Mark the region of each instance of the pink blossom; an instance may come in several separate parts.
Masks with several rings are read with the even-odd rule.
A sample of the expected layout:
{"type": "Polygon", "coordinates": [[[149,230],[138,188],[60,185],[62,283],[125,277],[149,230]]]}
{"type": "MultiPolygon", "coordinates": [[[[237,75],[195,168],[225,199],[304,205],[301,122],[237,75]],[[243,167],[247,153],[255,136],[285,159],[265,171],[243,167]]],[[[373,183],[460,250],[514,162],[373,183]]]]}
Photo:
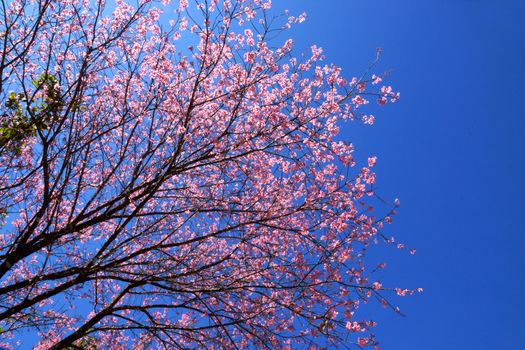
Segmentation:
{"type": "Polygon", "coordinates": [[[305,15],[272,18],[270,0],[198,0],[189,9],[189,1],[116,0],[109,10],[102,0],[58,0],[41,7],[38,1],[10,0],[0,30],[16,48],[5,51],[4,107],[0,117],[0,224],[5,230],[0,236],[3,255],[0,260],[1,287],[10,291],[0,295],[2,310],[14,327],[1,335],[21,338],[26,330],[34,332],[36,349],[87,347],[106,349],[202,348],[219,349],[232,348],[232,338],[239,348],[301,349],[305,343],[372,346],[376,343],[369,329],[375,325],[359,307],[375,300],[388,306],[387,296],[414,294],[415,290],[391,288],[376,281],[377,268],[365,256],[382,238],[395,211],[376,204],[376,156],[369,157],[365,165],[355,167],[363,152],[347,140],[344,131],[355,118],[371,126],[376,118],[367,111],[367,96],[379,96],[381,105],[400,97],[390,86],[376,87],[383,79],[367,72],[359,78],[344,77],[343,69],[324,61],[322,48],[313,45],[309,56],[294,52],[293,40],[286,37],[285,28],[304,21],[305,15]],[[274,33],[284,31],[282,39],[273,40],[274,33]],[[67,336],[78,331],[79,341],[67,336]]]}
{"type": "Polygon", "coordinates": [[[372,115],[364,115],[362,118],[364,124],[373,125],[375,121],[375,117],[372,115]]]}
{"type": "Polygon", "coordinates": [[[374,75],[372,75],[372,84],[375,85],[376,85],[382,81],[382,78],[378,76],[374,75]]]}
{"type": "Polygon", "coordinates": [[[188,0],[180,0],[179,3],[180,3],[179,8],[180,11],[184,11],[188,6],[188,0]]]}
{"type": "Polygon", "coordinates": [[[382,288],[382,284],[379,282],[375,282],[372,284],[372,288],[375,290],[378,290],[382,288]]]}
{"type": "Polygon", "coordinates": [[[369,339],[367,338],[358,338],[358,345],[361,346],[365,346],[369,343],[369,339]]]}

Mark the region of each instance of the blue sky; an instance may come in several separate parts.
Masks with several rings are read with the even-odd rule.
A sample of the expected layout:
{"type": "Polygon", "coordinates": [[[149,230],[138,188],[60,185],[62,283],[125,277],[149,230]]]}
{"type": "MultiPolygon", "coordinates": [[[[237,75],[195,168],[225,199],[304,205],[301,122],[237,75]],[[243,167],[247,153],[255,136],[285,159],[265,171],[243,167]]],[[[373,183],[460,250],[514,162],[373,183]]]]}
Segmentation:
{"type": "Polygon", "coordinates": [[[384,284],[425,288],[424,294],[412,298],[394,299],[408,316],[403,318],[387,310],[370,308],[374,319],[380,323],[377,333],[383,349],[477,349],[525,349],[525,325],[523,299],[525,292],[525,231],[523,227],[525,194],[524,176],[525,168],[525,125],[523,107],[525,100],[525,1],[499,0],[350,0],[326,1],[304,0],[295,2],[273,1],[277,8],[289,8],[294,14],[306,10],[309,19],[292,33],[300,47],[316,43],[323,47],[328,61],[341,66],[348,76],[359,75],[373,59],[376,47],[383,47],[383,55],[377,71],[393,70],[389,82],[402,93],[399,103],[377,111],[375,127],[368,128],[352,125],[343,137],[352,140],[363,157],[372,154],[378,155],[379,193],[388,198],[400,197],[401,205],[396,223],[386,229],[400,240],[419,250],[415,257],[393,249],[380,249],[369,258],[387,260],[388,268],[381,277],[384,284]]]}
{"type": "Polygon", "coordinates": [[[523,298],[525,291],[525,230],[521,221],[525,216],[525,167],[525,117],[522,106],[525,102],[525,0],[304,0],[298,1],[274,0],[275,9],[289,8],[292,13],[308,12],[308,20],[291,33],[300,48],[315,44],[324,48],[326,59],[340,66],[349,77],[360,74],[374,58],[376,47],[382,47],[383,56],[375,72],[393,71],[388,83],[401,92],[401,101],[376,112],[376,125],[369,127],[352,124],[342,136],[355,144],[363,160],[369,155],[378,155],[378,193],[385,198],[401,198],[401,206],[394,225],[387,227],[387,233],[419,251],[415,256],[393,249],[379,247],[370,257],[371,262],[387,261],[388,267],[379,277],[384,285],[426,289],[423,294],[413,297],[393,299],[407,316],[403,318],[388,310],[372,306],[364,310],[380,323],[376,333],[382,348],[388,350],[525,349],[525,324],[523,298]]]}

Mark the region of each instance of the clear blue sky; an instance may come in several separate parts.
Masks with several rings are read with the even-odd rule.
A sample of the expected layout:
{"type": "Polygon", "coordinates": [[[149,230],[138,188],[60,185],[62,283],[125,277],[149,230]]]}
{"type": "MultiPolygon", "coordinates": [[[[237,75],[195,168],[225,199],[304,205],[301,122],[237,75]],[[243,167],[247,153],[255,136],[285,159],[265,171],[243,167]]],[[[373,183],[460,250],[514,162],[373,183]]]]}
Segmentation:
{"type": "Polygon", "coordinates": [[[408,317],[402,318],[387,310],[376,311],[373,318],[381,323],[377,332],[383,350],[494,349],[517,350],[525,349],[525,180],[525,112],[525,0],[397,0],[275,1],[276,8],[288,7],[295,14],[305,9],[310,17],[293,34],[300,45],[317,44],[323,47],[328,61],[339,64],[348,75],[359,74],[374,57],[376,46],[384,49],[378,71],[394,70],[389,82],[401,92],[401,101],[377,113],[376,124],[373,128],[351,127],[346,137],[355,142],[361,155],[378,155],[379,193],[389,198],[399,197],[402,204],[395,224],[388,231],[419,251],[414,257],[394,249],[380,250],[372,258],[386,257],[389,267],[382,276],[385,284],[424,288],[425,292],[417,297],[398,300],[408,317]]]}
{"type": "Polygon", "coordinates": [[[525,112],[525,0],[274,0],[275,9],[289,8],[293,13],[308,12],[308,20],[291,33],[300,47],[316,43],[324,48],[327,61],[337,64],[350,76],[360,74],[373,59],[377,47],[383,47],[383,55],[377,71],[393,70],[389,81],[403,96],[398,103],[381,109],[376,115],[376,123],[373,128],[351,125],[344,137],[354,142],[363,158],[371,154],[378,155],[379,194],[390,199],[400,197],[401,205],[395,224],[387,228],[388,232],[419,251],[414,257],[396,249],[380,249],[369,258],[388,262],[388,268],[379,276],[385,285],[425,288],[423,295],[394,300],[408,316],[403,318],[388,310],[372,307],[367,310],[380,324],[376,331],[382,350],[455,350],[459,349],[494,350],[525,350],[525,180],[525,112]]]}

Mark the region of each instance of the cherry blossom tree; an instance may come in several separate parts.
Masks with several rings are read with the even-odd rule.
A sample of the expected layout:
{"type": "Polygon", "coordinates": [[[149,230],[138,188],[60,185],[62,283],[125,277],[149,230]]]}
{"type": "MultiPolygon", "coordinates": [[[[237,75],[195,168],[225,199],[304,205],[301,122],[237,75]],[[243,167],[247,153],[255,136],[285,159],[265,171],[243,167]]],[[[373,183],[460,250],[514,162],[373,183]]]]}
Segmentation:
{"type": "MultiPolygon", "coordinates": [[[[382,228],[395,212],[395,202],[381,213],[373,211],[376,157],[370,157],[367,164],[357,164],[353,157],[354,146],[338,134],[342,122],[355,120],[372,125],[374,117],[365,113],[367,103],[383,105],[400,97],[368,70],[362,77],[345,80],[338,67],[323,62],[322,50],[314,45],[305,57],[292,55],[293,40],[285,40],[286,29],[304,20],[304,16],[274,15],[269,0],[128,1],[80,0],[3,0],[0,9],[0,225],[0,335],[3,347],[16,348],[21,333],[39,333],[35,349],[76,349],[305,348],[375,346],[371,321],[358,317],[357,307],[371,298],[390,305],[383,294],[389,291],[370,275],[376,267],[365,267],[365,252],[374,240],[383,238],[382,228]]],[[[397,290],[402,295],[413,291],[397,290]]]]}

